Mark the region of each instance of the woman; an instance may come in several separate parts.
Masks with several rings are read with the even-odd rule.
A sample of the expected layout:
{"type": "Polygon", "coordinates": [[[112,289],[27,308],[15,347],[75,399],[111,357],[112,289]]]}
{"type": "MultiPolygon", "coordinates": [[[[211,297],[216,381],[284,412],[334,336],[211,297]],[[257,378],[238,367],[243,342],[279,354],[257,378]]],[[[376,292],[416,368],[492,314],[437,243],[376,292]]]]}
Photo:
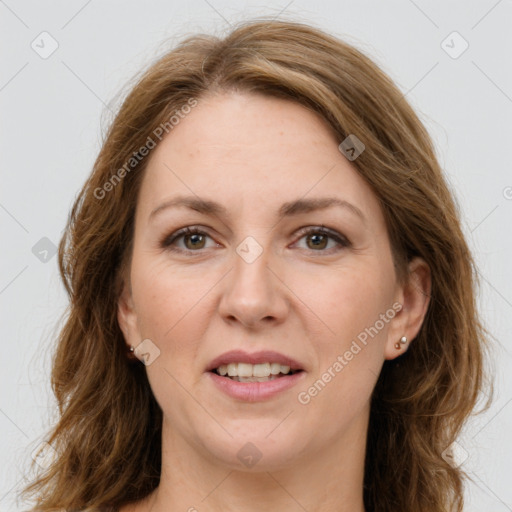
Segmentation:
{"type": "Polygon", "coordinates": [[[475,309],[475,268],[462,233],[458,213],[425,128],[392,81],[361,52],[322,31],[300,23],[261,20],[243,23],[222,39],[199,34],[184,41],[148,69],[127,97],[110,129],[91,174],[75,204],[59,250],[60,270],[71,301],[69,316],[60,337],[51,378],[62,416],[47,441],[56,452],[54,463],[25,491],[36,496],[35,510],[206,511],[430,511],[463,510],[463,473],[449,457],[452,444],[475,406],[483,381],[484,332],[475,309]]]}

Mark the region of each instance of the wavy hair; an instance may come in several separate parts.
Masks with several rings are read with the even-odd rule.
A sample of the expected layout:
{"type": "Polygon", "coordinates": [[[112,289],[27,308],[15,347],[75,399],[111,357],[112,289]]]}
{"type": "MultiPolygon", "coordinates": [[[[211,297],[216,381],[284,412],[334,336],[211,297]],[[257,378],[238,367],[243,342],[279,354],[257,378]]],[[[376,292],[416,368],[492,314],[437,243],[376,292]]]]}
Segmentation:
{"type": "Polygon", "coordinates": [[[46,438],[57,454],[52,466],[38,475],[22,492],[36,502],[33,510],[117,510],[120,506],[147,496],[158,485],[160,474],[162,413],[153,395],[142,363],[126,358],[126,345],[117,320],[117,303],[124,273],[131,255],[137,197],[149,156],[142,154],[149,137],[189,102],[217,92],[238,91],[291,100],[321,115],[340,141],[354,133],[367,148],[352,164],[378,197],[386,222],[398,279],[407,279],[407,262],[419,255],[431,268],[432,287],[429,308],[419,333],[407,352],[395,360],[385,362],[372,396],[364,475],[364,501],[367,512],[441,512],[462,510],[465,474],[444,460],[442,453],[454,442],[471,413],[475,410],[486,376],[484,365],[488,336],[477,314],[477,271],[462,231],[459,210],[441,169],[429,134],[397,86],[370,58],[350,44],[302,22],[258,19],[241,22],[224,37],[202,34],[187,37],[141,72],[109,127],[91,173],[75,201],[59,249],[59,268],[70,302],[52,362],[52,388],[59,406],[59,419],[46,438]]]}

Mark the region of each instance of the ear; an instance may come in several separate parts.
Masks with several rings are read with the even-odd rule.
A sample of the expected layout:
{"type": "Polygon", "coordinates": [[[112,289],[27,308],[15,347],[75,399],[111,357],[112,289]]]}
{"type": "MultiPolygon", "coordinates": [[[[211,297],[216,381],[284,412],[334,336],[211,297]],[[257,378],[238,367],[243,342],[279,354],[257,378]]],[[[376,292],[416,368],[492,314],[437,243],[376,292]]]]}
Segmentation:
{"type": "Polygon", "coordinates": [[[413,339],[417,336],[423,323],[428,307],[430,301],[431,287],[431,276],[430,269],[427,264],[422,258],[416,257],[408,264],[408,276],[405,283],[400,286],[397,300],[402,306],[401,310],[397,312],[391,323],[388,333],[388,337],[385,349],[385,359],[388,360],[394,359],[405,352],[408,348],[413,339]],[[400,339],[405,336],[408,342],[404,344],[400,343],[400,339]],[[399,342],[400,348],[394,346],[399,342]]]}
{"type": "Polygon", "coordinates": [[[133,302],[131,288],[131,286],[124,280],[118,302],[117,314],[118,322],[125,339],[126,345],[136,347],[142,339],[139,331],[137,315],[133,302]]]}

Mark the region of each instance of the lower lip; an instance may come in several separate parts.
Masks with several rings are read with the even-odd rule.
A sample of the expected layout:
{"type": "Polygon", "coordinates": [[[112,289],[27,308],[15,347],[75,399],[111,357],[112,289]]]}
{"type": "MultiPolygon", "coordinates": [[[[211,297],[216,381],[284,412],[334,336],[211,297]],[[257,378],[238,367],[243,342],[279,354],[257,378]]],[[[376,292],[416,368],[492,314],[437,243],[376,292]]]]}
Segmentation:
{"type": "Polygon", "coordinates": [[[272,397],[296,385],[300,380],[304,378],[305,372],[301,371],[291,375],[280,377],[276,379],[263,382],[243,382],[235,381],[229,378],[223,377],[213,372],[206,372],[221,391],[234,398],[249,402],[255,402],[264,400],[272,397]]]}

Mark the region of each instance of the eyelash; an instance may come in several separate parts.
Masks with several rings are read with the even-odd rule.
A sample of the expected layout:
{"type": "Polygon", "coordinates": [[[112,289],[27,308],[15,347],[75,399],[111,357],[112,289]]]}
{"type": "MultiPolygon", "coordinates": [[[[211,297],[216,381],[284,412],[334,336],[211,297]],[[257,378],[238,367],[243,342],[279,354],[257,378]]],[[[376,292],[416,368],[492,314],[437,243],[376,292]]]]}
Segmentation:
{"type": "MultiPolygon", "coordinates": [[[[161,248],[177,252],[188,253],[191,257],[193,253],[201,253],[202,249],[195,250],[183,249],[172,246],[176,241],[184,236],[197,234],[210,237],[209,234],[195,226],[194,226],[181,229],[164,238],[160,244],[161,248]]],[[[335,241],[343,248],[351,247],[351,242],[344,236],[323,226],[318,226],[316,227],[310,227],[302,228],[298,234],[299,236],[298,240],[302,239],[305,236],[312,234],[320,234],[328,237],[335,241]]],[[[319,250],[310,249],[311,252],[325,253],[330,254],[333,248],[329,249],[319,250]]]]}

